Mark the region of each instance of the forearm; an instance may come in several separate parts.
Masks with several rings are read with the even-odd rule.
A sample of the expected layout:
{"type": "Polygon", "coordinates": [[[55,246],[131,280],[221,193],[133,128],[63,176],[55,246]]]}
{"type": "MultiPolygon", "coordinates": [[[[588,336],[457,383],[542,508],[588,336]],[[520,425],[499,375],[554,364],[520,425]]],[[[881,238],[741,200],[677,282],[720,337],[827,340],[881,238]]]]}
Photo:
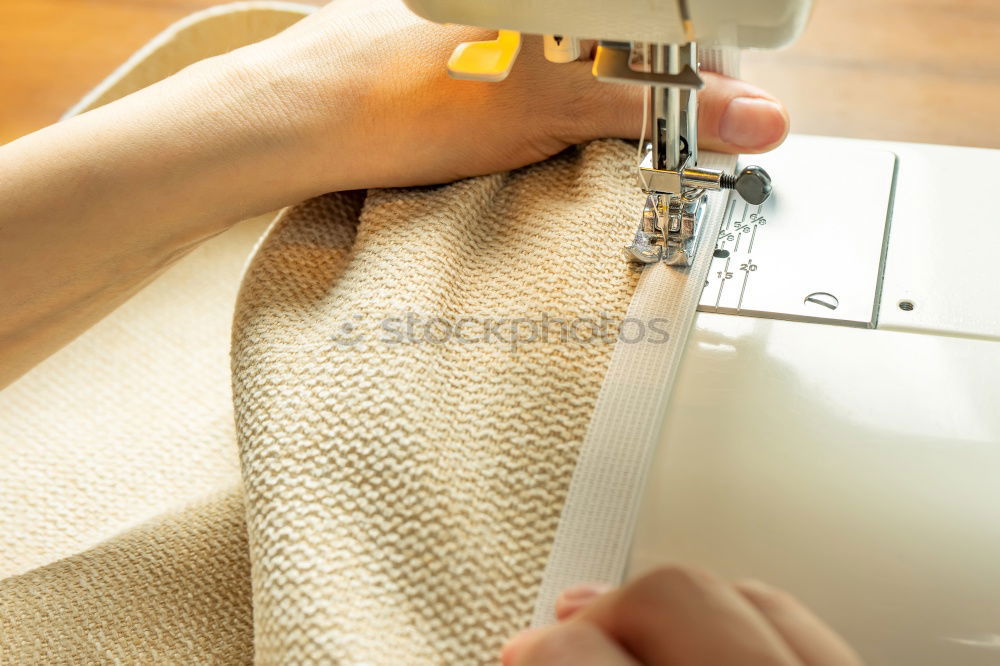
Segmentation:
{"type": "Polygon", "coordinates": [[[195,66],[163,82],[104,107],[0,147],[0,388],[110,312],[162,269],[201,242],[238,221],[317,194],[320,188],[302,159],[304,138],[280,122],[281,111],[271,108],[280,97],[258,87],[272,84],[228,60],[216,59],[195,66]]]}

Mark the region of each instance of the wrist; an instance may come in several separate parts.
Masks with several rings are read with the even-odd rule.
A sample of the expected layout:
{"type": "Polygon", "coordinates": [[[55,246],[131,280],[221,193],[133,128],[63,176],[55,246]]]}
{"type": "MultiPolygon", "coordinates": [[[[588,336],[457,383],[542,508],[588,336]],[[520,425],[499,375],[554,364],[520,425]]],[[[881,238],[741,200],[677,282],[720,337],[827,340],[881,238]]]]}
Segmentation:
{"type": "Polygon", "coordinates": [[[144,125],[143,137],[154,170],[161,175],[161,187],[176,191],[183,189],[188,195],[175,203],[174,215],[184,216],[195,233],[213,235],[241,220],[272,211],[322,193],[305,161],[310,141],[306,130],[274,94],[275,80],[253,64],[252,60],[234,56],[237,52],[197,62],[169,79],[138,93],[143,98],[130,100],[133,107],[120,109],[130,125],[144,125]]]}
{"type": "Polygon", "coordinates": [[[234,140],[258,160],[256,170],[263,173],[262,183],[271,199],[283,201],[285,205],[327,192],[346,189],[352,186],[345,167],[350,165],[337,157],[347,148],[341,134],[356,121],[350,119],[359,96],[346,90],[351,82],[330,61],[320,68],[315,57],[300,52],[288,41],[268,40],[201,63],[205,71],[199,74],[207,79],[202,85],[206,92],[215,97],[234,140]]]}

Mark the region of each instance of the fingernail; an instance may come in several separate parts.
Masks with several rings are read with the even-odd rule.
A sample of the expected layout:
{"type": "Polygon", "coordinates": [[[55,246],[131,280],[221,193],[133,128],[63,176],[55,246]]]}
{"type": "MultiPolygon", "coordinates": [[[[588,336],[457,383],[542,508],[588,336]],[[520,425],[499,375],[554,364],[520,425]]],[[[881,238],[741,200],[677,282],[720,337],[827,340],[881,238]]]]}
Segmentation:
{"type": "Polygon", "coordinates": [[[502,649],[501,654],[501,662],[504,666],[508,666],[512,664],[523,649],[532,639],[544,630],[543,628],[536,628],[522,631],[509,639],[502,649]]]}
{"type": "Polygon", "coordinates": [[[780,141],[787,131],[787,120],[780,105],[768,99],[743,97],[738,97],[731,100],[723,114],[720,124],[719,135],[721,140],[736,147],[760,149],[768,147],[780,141]]]}
{"type": "Polygon", "coordinates": [[[566,603],[578,604],[588,601],[609,591],[612,587],[606,584],[594,583],[587,583],[574,586],[564,589],[560,595],[560,600],[566,603]]]}

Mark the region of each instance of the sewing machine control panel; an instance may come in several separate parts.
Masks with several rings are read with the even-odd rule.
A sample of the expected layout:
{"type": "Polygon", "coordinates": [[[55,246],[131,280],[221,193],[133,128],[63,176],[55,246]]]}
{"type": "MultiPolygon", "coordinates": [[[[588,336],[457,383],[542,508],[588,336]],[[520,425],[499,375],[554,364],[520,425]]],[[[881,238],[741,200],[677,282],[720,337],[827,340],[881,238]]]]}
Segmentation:
{"type": "Polygon", "coordinates": [[[866,327],[875,327],[891,218],[896,158],[890,151],[848,147],[825,146],[822,153],[805,152],[795,144],[779,148],[773,154],[751,156],[752,162],[763,166],[771,175],[774,187],[772,196],[760,206],[748,203],[731,191],[700,304],[699,311],[866,327]]]}

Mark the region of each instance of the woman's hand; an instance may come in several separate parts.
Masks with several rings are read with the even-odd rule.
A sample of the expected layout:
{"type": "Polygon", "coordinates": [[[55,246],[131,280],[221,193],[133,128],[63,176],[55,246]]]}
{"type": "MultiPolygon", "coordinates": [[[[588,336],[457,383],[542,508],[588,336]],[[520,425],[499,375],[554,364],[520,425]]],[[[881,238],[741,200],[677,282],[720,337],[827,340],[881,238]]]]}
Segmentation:
{"type": "Polygon", "coordinates": [[[755,581],[732,585],[702,570],[670,566],[657,571],[616,590],[585,585],[565,591],[557,603],[558,625],[519,634],[506,645],[502,656],[503,666],[630,666],[667,664],[674,666],[860,666],[861,661],[851,648],[825,624],[789,594],[755,581]]]}
{"type": "MultiPolygon", "coordinates": [[[[573,144],[604,137],[637,138],[641,128],[643,87],[598,82],[592,78],[590,61],[555,65],[544,60],[540,38],[528,37],[508,79],[498,84],[451,80],[445,66],[453,49],[461,42],[494,38],[495,32],[459,26],[432,24],[411,14],[399,0],[338,0],[279,36],[235,56],[269,87],[262,126],[301,132],[305,159],[314,173],[326,176],[316,187],[334,189],[431,184],[518,167],[547,158],[573,144]]],[[[705,72],[706,87],[699,95],[700,142],[704,148],[729,152],[760,152],[777,146],[789,130],[786,111],[774,98],[747,83],[705,72]]]]}
{"type": "MultiPolygon", "coordinates": [[[[234,223],[328,191],[437,183],[518,167],[546,158],[572,144],[600,137],[636,137],[642,116],[640,87],[594,82],[586,62],[558,65],[544,61],[540,43],[527,43],[507,82],[490,84],[450,80],[445,69],[449,54],[459,42],[490,37],[480,29],[433,25],[412,15],[398,0],[339,0],[275,37],[194,65],[165,80],[109,104],[0,147],[0,381],[2,387],[100,319],[178,257],[234,223]]],[[[705,148],[750,152],[771,148],[782,140],[788,128],[783,108],[764,93],[742,82],[706,73],[707,87],[700,97],[700,135],[705,148]]]]}

